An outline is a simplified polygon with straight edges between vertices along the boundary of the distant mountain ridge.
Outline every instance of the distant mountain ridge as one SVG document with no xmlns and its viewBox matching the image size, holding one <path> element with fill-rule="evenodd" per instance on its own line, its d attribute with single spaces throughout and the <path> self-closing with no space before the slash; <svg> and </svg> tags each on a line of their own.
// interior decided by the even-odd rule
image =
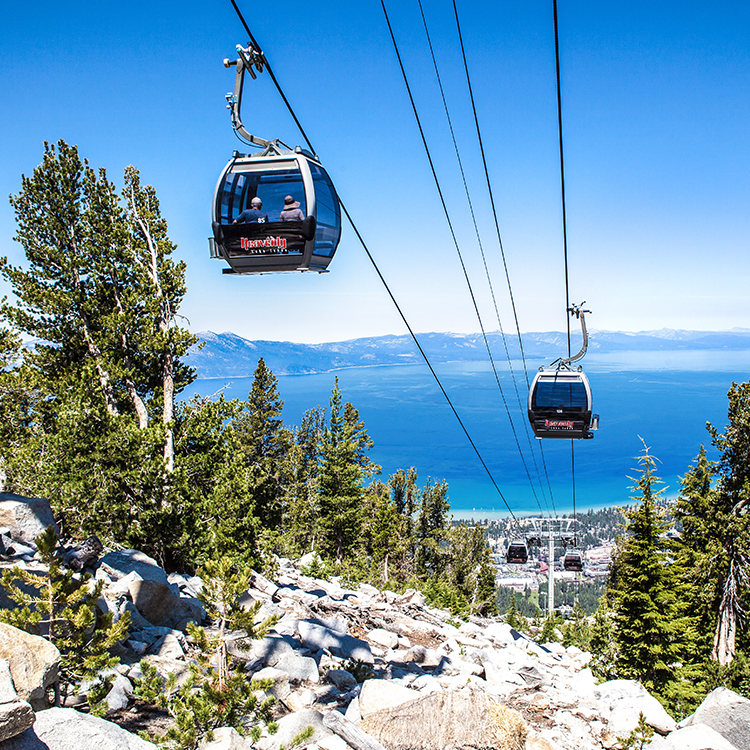
<svg viewBox="0 0 750 750">
<path fill-rule="evenodd" d="M 276 375 L 311 374 L 356 367 L 423 363 L 422 358 L 409 335 L 389 335 L 318 344 L 304 344 L 265 340 L 252 341 L 230 332 L 219 333 L 203 332 L 197 334 L 204 346 L 192 346 L 186 362 L 197 369 L 198 378 L 238 377 L 251 376 L 261 356 Z M 628 332 L 590 331 L 589 352 L 602 354 L 623 351 L 662 351 L 741 350 L 750 348 L 750 329 L 735 328 L 729 331 L 716 332 L 663 329 L 655 331 Z M 481 334 L 432 333 L 417 334 L 421 345 L 432 362 L 439 363 L 454 361 L 484 361 L 488 355 Z M 566 353 L 566 333 L 553 331 L 524 333 L 522 337 L 525 356 L 529 359 L 549 361 Z M 505 346 L 513 359 L 521 356 L 517 336 L 505 334 L 505 342 L 499 331 L 486 334 L 495 359 L 505 358 Z M 574 348 L 580 341 L 580 332 L 574 332 Z"/>
</svg>

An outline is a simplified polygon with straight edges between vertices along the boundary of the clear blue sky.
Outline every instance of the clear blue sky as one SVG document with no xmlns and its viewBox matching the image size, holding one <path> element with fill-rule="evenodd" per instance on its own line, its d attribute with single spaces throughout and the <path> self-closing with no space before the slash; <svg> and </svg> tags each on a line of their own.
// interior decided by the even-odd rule
<svg viewBox="0 0 750 750">
<path fill-rule="evenodd" d="M 669 328 L 722 329 L 749 327 L 750 149 L 750 5 L 738 2 L 559 2 L 568 200 L 571 299 L 589 302 L 592 328 L 630 330 Z M 41 159 L 43 141 L 64 138 L 120 184 L 123 168 L 132 162 L 156 189 L 173 238 L 188 266 L 188 295 L 183 308 L 193 330 L 234 331 L 249 338 L 315 342 L 405 331 L 352 232 L 347 228 L 329 274 L 227 278 L 208 256 L 211 199 L 217 176 L 237 145 L 223 101 L 234 75 L 221 64 L 246 37 L 228 0 L 209 2 L 28 2 L 6 6 L 1 39 L 0 195 L 19 191 L 21 173 L 30 173 Z M 378 1 L 239 4 L 415 330 L 476 331 L 478 327 L 402 83 Z M 551 2 L 458 2 L 511 277 L 522 330 L 561 330 L 565 323 Z M 389 8 L 488 329 L 497 328 L 415 0 L 402 0 Z M 512 329 L 505 284 L 488 209 L 449 0 L 424 0 L 506 330 Z M 297 145 L 302 140 L 266 75 L 247 85 L 244 119 L 251 132 Z M 0 253 L 21 264 L 12 209 L 5 198 L 0 202 Z"/>
</svg>

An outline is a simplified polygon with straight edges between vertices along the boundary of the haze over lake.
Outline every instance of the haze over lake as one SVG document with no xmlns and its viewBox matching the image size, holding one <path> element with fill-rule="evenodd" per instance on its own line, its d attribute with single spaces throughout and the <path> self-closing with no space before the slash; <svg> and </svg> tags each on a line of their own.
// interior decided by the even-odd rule
<svg viewBox="0 0 750 750">
<path fill-rule="evenodd" d="M 750 371 L 750 349 L 683 350 L 592 352 L 584 360 L 594 396 L 594 411 L 601 416 L 600 429 L 593 440 L 574 442 L 577 509 L 627 503 L 643 440 L 659 460 L 658 473 L 667 485 L 667 497 L 679 492 L 679 476 L 685 473 L 702 444 L 711 445 L 705 422 L 710 421 L 722 431 L 726 423 L 727 391 L 733 381 L 743 382 Z M 382 466 L 384 479 L 399 468 L 416 467 L 421 478 L 447 479 L 453 515 L 477 518 L 507 513 L 507 508 L 487 476 L 425 364 L 350 367 L 332 372 L 297 375 L 279 375 L 279 391 L 285 403 L 283 417 L 288 426 L 299 424 L 305 411 L 317 405 L 327 406 L 336 376 L 344 397 L 358 409 L 374 444 L 370 457 Z M 523 413 L 519 407 L 507 360 L 497 362 L 498 374 L 526 462 L 525 468 L 490 363 L 480 361 L 440 362 L 435 368 L 513 512 L 526 514 L 554 508 L 559 512 L 571 512 L 573 503 L 570 441 L 544 440 L 544 463 L 536 439 L 527 437 L 525 407 L 527 390 L 521 360 L 513 361 Z M 227 397 L 247 397 L 253 377 L 200 377 L 183 395 L 211 395 L 222 389 Z M 550 362 L 526 359 L 530 378 L 538 366 Z M 265 356 L 262 344 L 275 342 L 259 342 L 255 356 Z"/>
</svg>

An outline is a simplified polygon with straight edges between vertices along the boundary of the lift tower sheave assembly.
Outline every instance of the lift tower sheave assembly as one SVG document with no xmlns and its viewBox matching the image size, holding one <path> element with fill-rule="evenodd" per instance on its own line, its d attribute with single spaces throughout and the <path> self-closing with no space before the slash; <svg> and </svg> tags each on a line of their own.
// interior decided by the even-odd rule
<svg viewBox="0 0 750 750">
<path fill-rule="evenodd" d="M 533 532 L 527 539 L 528 543 L 541 547 L 545 540 L 548 544 L 548 615 L 554 612 L 554 558 L 555 540 L 560 540 L 561 546 L 566 547 L 570 546 L 575 538 L 575 519 L 554 517 L 555 518 L 535 518 L 525 519 L 533 525 Z"/>
</svg>

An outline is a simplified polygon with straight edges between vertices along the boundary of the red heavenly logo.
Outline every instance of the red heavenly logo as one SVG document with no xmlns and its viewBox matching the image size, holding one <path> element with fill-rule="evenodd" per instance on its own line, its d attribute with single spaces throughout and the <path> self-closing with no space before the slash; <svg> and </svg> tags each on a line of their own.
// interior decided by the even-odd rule
<svg viewBox="0 0 750 750">
<path fill-rule="evenodd" d="M 252 240 L 245 238 L 241 238 L 241 248 L 244 250 L 270 248 L 276 248 L 282 251 L 286 251 L 287 247 L 287 242 L 286 238 L 280 237 L 273 237 L 269 236 L 263 239 Z"/>
<path fill-rule="evenodd" d="M 545 421 L 545 427 L 552 428 L 556 428 L 573 429 L 574 425 L 572 421 L 546 420 Z"/>
</svg>

